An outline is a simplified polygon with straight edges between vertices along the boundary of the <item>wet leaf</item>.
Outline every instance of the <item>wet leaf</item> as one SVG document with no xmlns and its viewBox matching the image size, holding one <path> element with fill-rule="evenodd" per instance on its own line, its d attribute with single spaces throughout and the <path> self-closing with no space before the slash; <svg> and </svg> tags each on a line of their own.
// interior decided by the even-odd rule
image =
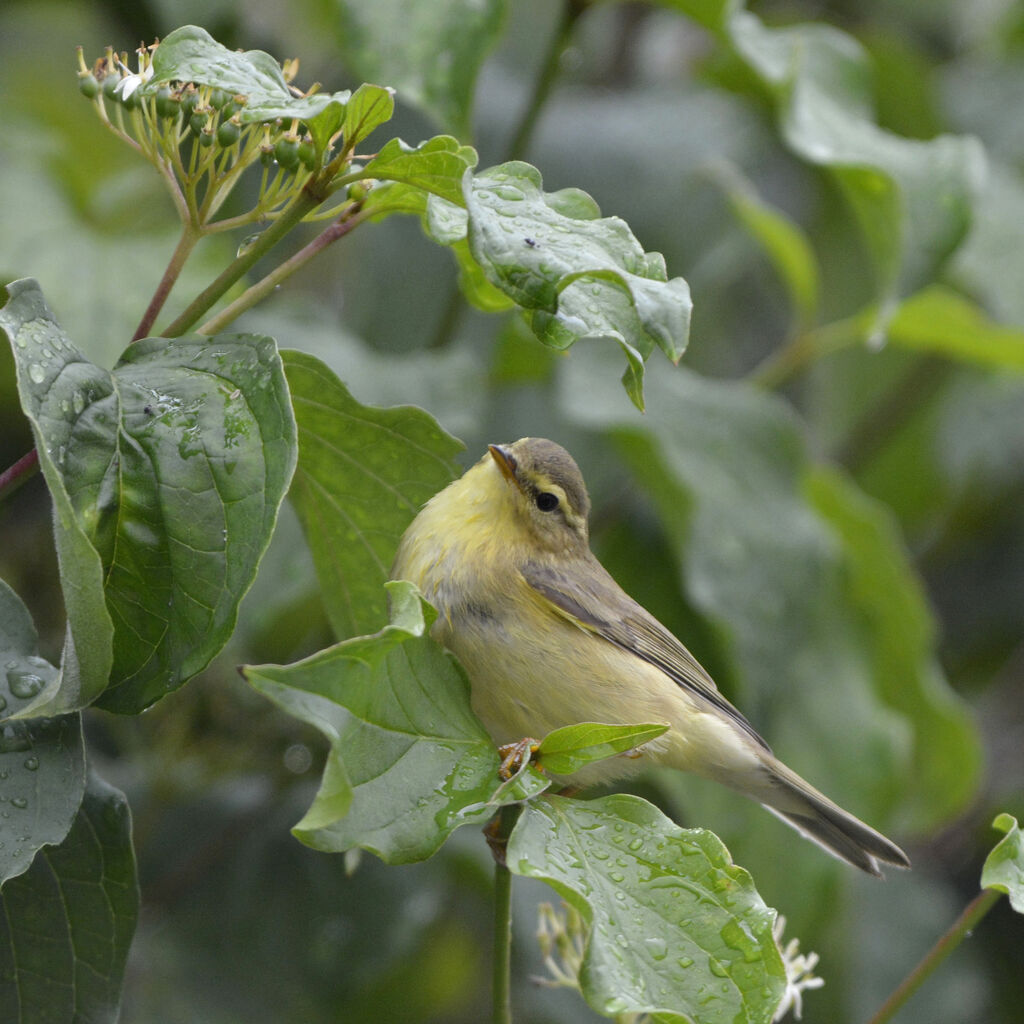
<svg viewBox="0 0 1024 1024">
<path fill-rule="evenodd" d="M 772 931 L 776 913 L 764 904 L 746 870 L 734 865 L 721 841 L 703 829 L 681 829 L 650 804 L 634 796 L 615 795 L 588 801 L 545 795 L 525 806 L 508 842 L 507 863 L 511 872 L 547 882 L 584 917 L 591 929 L 580 976 L 582 991 L 589 1004 L 601 1014 L 651 1013 L 664 1022 L 699 1020 L 704 1024 L 769 1023 L 785 988 L 785 970 Z"/>
<path fill-rule="evenodd" d="M 342 110 L 350 98 L 351 92 L 318 93 L 305 97 L 296 97 L 290 90 L 277 60 L 260 49 L 243 52 L 227 49 L 200 27 L 188 25 L 172 31 L 153 52 L 153 75 L 139 91 L 142 95 L 155 96 L 161 86 L 173 82 L 190 82 L 247 97 L 247 102 L 237 114 L 243 123 L 268 122 L 280 119 L 311 119 L 321 115 L 330 105 Z"/>
<path fill-rule="evenodd" d="M 74 557 L 61 559 L 62 583 L 77 660 L 65 651 L 60 689 L 39 713 L 83 707 L 106 685 L 100 701 L 107 709 L 135 713 L 198 673 L 230 638 L 241 598 L 249 588 L 269 539 L 296 460 L 294 423 L 281 364 L 272 339 L 255 335 L 225 335 L 192 339 L 146 339 L 130 346 L 112 373 L 91 365 L 61 330 L 33 281 L 9 285 L 11 298 L 0 317 L 13 341 L 22 403 L 32 423 L 44 474 L 58 509 L 57 542 L 71 548 Z M 113 667 L 103 668 L 101 643 L 108 640 L 113 622 Z M 90 669 L 76 676 L 69 670 L 77 665 Z"/>
<path fill-rule="evenodd" d="M 137 918 L 139 902 L 129 812 L 123 794 L 92 775 L 74 823 L 60 845 L 41 848 L 28 871 L 7 881 L 0 892 L 0 1019 L 8 1021 L 85 1021 L 112 1024 L 118 1019 L 123 974 Z"/>
<path fill-rule="evenodd" d="M 668 280 L 662 255 L 645 252 L 624 221 L 615 217 L 601 217 L 596 203 L 585 193 L 572 188 L 549 194 L 543 191 L 540 173 L 528 163 L 510 162 L 467 177 L 464 187 L 467 208 L 469 249 L 489 281 L 527 311 L 535 334 L 545 343 L 561 350 L 580 340 L 613 340 L 628 358 L 624 383 L 633 403 L 642 408 L 643 363 L 657 346 L 673 361 L 679 360 L 687 344 L 691 304 L 688 285 L 681 277 Z"/>
</svg>

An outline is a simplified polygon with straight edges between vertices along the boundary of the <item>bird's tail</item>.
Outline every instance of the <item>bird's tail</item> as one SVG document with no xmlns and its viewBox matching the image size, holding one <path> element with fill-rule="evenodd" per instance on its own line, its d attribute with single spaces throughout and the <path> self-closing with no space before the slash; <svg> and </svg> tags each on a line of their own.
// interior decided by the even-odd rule
<svg viewBox="0 0 1024 1024">
<path fill-rule="evenodd" d="M 880 862 L 903 868 L 910 867 L 909 858 L 901 849 L 884 836 L 838 806 L 770 754 L 763 758 L 768 783 L 754 791 L 746 789 L 747 793 L 803 835 L 833 855 L 877 877 L 881 877 Z"/>
</svg>

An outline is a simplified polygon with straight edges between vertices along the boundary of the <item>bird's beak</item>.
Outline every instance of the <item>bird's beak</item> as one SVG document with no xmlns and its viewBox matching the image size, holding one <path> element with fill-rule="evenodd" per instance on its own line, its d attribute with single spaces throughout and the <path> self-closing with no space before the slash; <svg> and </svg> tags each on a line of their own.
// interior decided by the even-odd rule
<svg viewBox="0 0 1024 1024">
<path fill-rule="evenodd" d="M 521 490 L 519 482 L 516 476 L 517 463 L 515 458 L 507 448 L 500 445 L 490 444 L 488 449 L 502 475 L 511 483 Z"/>
</svg>

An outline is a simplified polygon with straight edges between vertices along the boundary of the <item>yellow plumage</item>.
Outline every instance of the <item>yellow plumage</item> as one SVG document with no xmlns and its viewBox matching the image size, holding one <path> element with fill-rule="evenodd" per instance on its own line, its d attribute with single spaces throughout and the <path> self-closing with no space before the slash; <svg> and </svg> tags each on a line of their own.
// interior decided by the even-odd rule
<svg viewBox="0 0 1024 1024">
<path fill-rule="evenodd" d="M 494 446 L 473 468 L 428 502 L 404 534 L 391 575 L 414 582 L 439 612 L 433 635 L 459 658 L 471 681 L 473 709 L 498 744 L 511 743 L 585 720 L 615 724 L 666 723 L 669 731 L 643 748 L 641 758 L 620 757 L 598 762 L 571 776 L 576 786 L 608 781 L 653 761 L 714 779 L 760 802 L 830 852 L 871 873 L 879 874 L 878 861 L 904 866 L 910 863 L 898 847 L 827 799 L 778 761 L 744 717 L 720 695 L 707 673 L 677 639 L 619 587 L 588 549 L 589 500 L 579 469 L 564 448 L 544 439 L 525 438 L 510 445 Z"/>
</svg>

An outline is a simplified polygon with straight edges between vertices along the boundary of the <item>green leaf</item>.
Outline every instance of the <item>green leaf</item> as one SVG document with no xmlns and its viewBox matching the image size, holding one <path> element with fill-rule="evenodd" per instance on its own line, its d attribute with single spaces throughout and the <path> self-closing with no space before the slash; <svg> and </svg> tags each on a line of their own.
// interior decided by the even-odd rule
<svg viewBox="0 0 1024 1024">
<path fill-rule="evenodd" d="M 1016 819 L 1008 813 L 1002 813 L 993 821 L 993 827 L 1006 834 L 989 854 L 982 869 L 981 887 L 995 889 L 1008 895 L 1012 907 L 1017 913 L 1024 914 L 1024 837 Z"/>
<path fill-rule="evenodd" d="M 586 193 L 573 189 L 544 193 L 540 173 L 528 163 L 510 162 L 465 178 L 469 249 L 489 281 L 531 313 L 531 325 L 539 338 L 555 348 L 565 348 L 581 339 L 605 339 L 617 342 L 627 357 L 626 388 L 633 402 L 642 408 L 642 364 L 656 345 L 673 361 L 680 359 L 687 342 L 691 304 L 688 285 L 681 277 L 668 280 L 662 255 L 644 251 L 624 221 L 616 217 L 601 218 L 596 204 Z"/>
<path fill-rule="evenodd" d="M 39 848 L 63 842 L 81 805 L 85 786 L 85 762 L 80 716 L 76 714 L 7 723 L 0 728 L 0 834 L 5 840 L 0 845 L 0 885 L 27 870 Z"/>
<path fill-rule="evenodd" d="M 469 708 L 469 686 L 460 665 L 426 634 L 436 614 L 407 581 L 389 583 L 393 621 L 375 635 L 353 638 L 289 666 L 248 666 L 242 671 L 252 685 L 288 713 L 320 729 L 332 744 L 319 794 L 305 817 L 292 831 L 300 840 L 317 849 L 338 853 L 357 847 L 369 850 L 389 863 L 406 863 L 429 858 L 458 826 L 487 821 L 502 804 L 516 802 L 545 789 L 550 783 L 532 768 L 506 783 L 498 776 L 499 758 L 494 745 Z"/>
<path fill-rule="evenodd" d="M 668 726 L 663 724 L 649 724 L 625 726 L 596 723 L 581 723 L 555 730 L 543 738 L 536 753 L 536 759 L 544 770 L 555 775 L 568 775 L 593 762 L 631 751 L 667 732 Z"/>
<path fill-rule="evenodd" d="M 750 182 L 732 165 L 721 165 L 712 172 L 713 177 L 726 193 L 733 211 L 741 223 L 763 250 L 777 272 L 793 307 L 797 328 L 813 322 L 818 307 L 819 285 L 818 263 L 813 248 L 801 228 L 786 215 L 759 196 Z"/>
<path fill-rule="evenodd" d="M 1024 328 L 1004 326 L 994 322 L 975 303 L 946 287 L 934 285 L 914 295 L 903 303 L 888 326 L 887 336 L 891 344 L 978 365 L 1024 371 Z"/>
<path fill-rule="evenodd" d="M 341 110 L 349 100 L 351 92 L 319 93 L 304 97 L 295 97 L 287 85 L 280 64 L 265 51 L 254 50 L 242 52 L 227 49 L 201 27 L 186 25 L 171 32 L 153 52 L 153 76 L 140 90 L 141 95 L 154 96 L 161 86 L 173 82 L 190 82 L 247 97 L 247 102 L 238 115 L 243 123 L 270 122 L 280 119 L 314 119 L 332 105 Z"/>
<path fill-rule="evenodd" d="M 253 579 L 295 464 L 295 430 L 282 367 L 272 339 L 250 334 L 191 339 L 146 339 L 130 346 L 112 373 L 89 364 L 60 330 L 33 282 L 19 282 L 9 288 L 12 298 L 3 312 L 12 334 L 23 404 L 31 419 L 47 480 L 59 509 L 66 503 L 70 534 L 82 552 L 78 561 L 62 560 L 62 580 L 72 636 L 84 627 L 86 642 L 96 644 L 87 627 L 103 615 L 114 622 L 113 667 L 101 703 L 110 710 L 137 712 L 199 672 L 230 638 L 240 601 Z M 72 685 L 66 652 L 61 689 L 46 711 L 85 706 L 107 679 L 88 676 L 89 687 Z M 102 591 L 94 584 L 102 571 Z"/>
<path fill-rule="evenodd" d="M 879 313 L 876 329 L 880 334 L 900 298 L 925 285 L 965 238 L 983 188 L 986 156 L 974 137 L 944 135 L 925 141 L 903 138 L 878 126 L 873 119 L 868 60 L 860 44 L 851 36 L 823 24 L 801 24 L 772 29 L 734 0 L 662 0 L 663 4 L 683 11 L 715 30 L 727 47 L 750 69 L 775 102 L 781 137 L 793 152 L 807 162 L 830 171 L 861 225 L 875 273 Z"/>
<path fill-rule="evenodd" d="M 452 457 L 463 448 L 460 442 L 445 433 L 428 414 L 414 407 L 379 409 L 357 403 L 337 376 L 315 356 L 288 350 L 283 357 L 298 427 L 299 461 L 290 493 L 314 558 L 328 616 L 339 638 L 372 631 L 386 616 L 384 584 L 402 534 L 425 501 L 460 473 Z"/>
<path fill-rule="evenodd" d="M 342 129 L 346 147 L 350 149 L 370 134 L 378 127 L 391 119 L 394 111 L 393 89 L 363 83 L 355 92 L 345 107 Z"/>
<path fill-rule="evenodd" d="M 863 622 L 870 640 L 875 682 L 882 700 L 914 722 L 912 762 L 915 770 L 899 782 L 913 827 L 923 831 L 952 819 L 970 800 L 980 780 L 982 757 L 980 738 L 964 703 L 948 685 L 936 654 L 937 633 L 921 581 L 915 576 L 895 522 L 885 507 L 866 496 L 837 471 L 819 467 L 810 472 L 806 487 L 815 508 L 835 528 L 843 543 L 845 589 L 852 612 Z"/>
<path fill-rule="evenodd" d="M 337 28 L 337 41 L 347 67 L 363 80 L 384 82 L 395 87 L 401 100 L 412 103 L 464 139 L 471 135 L 470 116 L 476 77 L 487 52 L 499 36 L 504 6 L 503 0 L 434 0 L 428 5 L 396 3 L 360 3 L 353 0 L 321 0 Z"/>
<path fill-rule="evenodd" d="M 714 834 L 700 829 L 682 830 L 642 798 L 619 794 L 585 802 L 547 795 L 526 805 L 508 842 L 507 863 L 512 872 L 547 882 L 581 913 L 591 929 L 580 977 L 583 994 L 591 1006 L 601 1014 L 652 1013 L 665 1022 L 698 1020 L 705 1024 L 769 1023 L 785 989 L 785 970 L 772 931 L 776 913 L 764 904 L 747 872 L 733 864 L 726 849 Z"/>
<path fill-rule="evenodd" d="M 76 1021 L 113 1022 L 117 1020 L 124 969 L 137 918 L 139 901 L 130 831 L 130 815 L 123 795 L 93 775 L 71 829 L 60 846 L 41 848 L 28 871 L 6 882 L 0 892 L 0 1020 L 23 1022 Z"/>
<path fill-rule="evenodd" d="M 0 835 L 8 838 L 0 843 L 0 883 L 25 871 L 39 847 L 62 842 L 79 808 L 85 788 L 85 765 L 81 725 L 79 715 L 9 721 L 58 683 L 58 671 L 37 653 L 37 633 L 26 607 L 4 581 L 0 580 L 0 719 L 8 719 L 0 728 Z"/>
<path fill-rule="evenodd" d="M 10 340 L 15 359 L 21 405 L 30 422 L 42 470 L 54 504 L 54 530 L 67 619 L 67 630 L 59 679 L 49 681 L 39 694 L 18 710 L 24 714 L 53 714 L 88 706 L 108 684 L 113 658 L 113 623 L 104 600 L 103 564 L 78 516 L 62 466 L 87 397 L 109 395 L 108 374 L 82 359 L 51 313 L 35 281 L 25 279 L 6 286 L 7 303 L 0 312 L 0 324 Z M 63 381 L 73 380 L 71 393 L 53 403 L 45 386 L 46 375 L 66 365 Z"/>
<path fill-rule="evenodd" d="M 476 165 L 478 155 L 471 147 L 462 145 L 452 136 L 441 135 L 422 142 L 414 148 L 398 138 L 390 139 L 361 172 L 362 177 L 401 182 L 438 196 L 460 206 L 464 205 L 462 182 L 467 171 Z"/>
</svg>

